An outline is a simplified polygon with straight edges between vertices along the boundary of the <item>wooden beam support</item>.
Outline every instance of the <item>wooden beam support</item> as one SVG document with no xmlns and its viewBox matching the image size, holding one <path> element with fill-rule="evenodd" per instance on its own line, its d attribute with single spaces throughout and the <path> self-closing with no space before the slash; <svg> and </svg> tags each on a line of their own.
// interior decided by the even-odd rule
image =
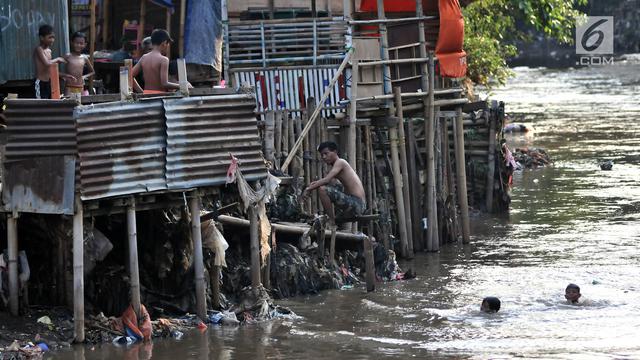
<svg viewBox="0 0 640 360">
<path fill-rule="evenodd" d="M 75 198 L 75 213 L 73 217 L 73 271 L 74 293 L 74 338 L 75 342 L 81 343 L 85 341 L 84 320 L 84 258 L 84 246 L 83 223 L 83 204 L 78 193 Z"/>
<path fill-rule="evenodd" d="M 10 311 L 13 316 L 19 316 L 19 291 L 18 248 L 17 219 L 17 213 L 11 215 L 10 213 L 7 217 L 7 242 L 9 278 L 9 305 Z"/>
<path fill-rule="evenodd" d="M 136 216 L 135 199 L 131 196 L 130 202 L 127 208 L 127 232 L 128 238 L 129 260 L 130 288 L 131 304 L 137 316 L 140 317 L 141 301 L 140 288 L 138 255 L 137 242 L 137 231 Z"/>
<path fill-rule="evenodd" d="M 191 215 L 191 234 L 193 242 L 193 255 L 195 279 L 196 301 L 196 312 L 198 317 L 203 321 L 205 321 L 207 316 L 206 293 L 204 274 L 204 267 L 202 245 L 200 210 L 200 196 L 197 194 L 192 194 L 189 200 L 189 208 Z"/>
</svg>

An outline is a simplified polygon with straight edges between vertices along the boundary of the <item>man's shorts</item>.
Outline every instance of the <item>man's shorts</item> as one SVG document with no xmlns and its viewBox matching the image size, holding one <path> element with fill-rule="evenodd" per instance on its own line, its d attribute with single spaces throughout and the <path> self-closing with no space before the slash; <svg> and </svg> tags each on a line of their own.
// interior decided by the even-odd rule
<svg viewBox="0 0 640 360">
<path fill-rule="evenodd" d="M 333 185 L 327 185 L 325 186 L 327 193 L 333 204 L 336 219 L 345 218 L 352 218 L 363 214 L 366 207 L 366 204 L 364 200 L 356 196 L 344 192 L 344 187 L 340 184 Z"/>
<path fill-rule="evenodd" d="M 44 81 L 37 79 L 36 79 L 34 83 L 34 85 L 35 95 L 37 99 L 51 99 L 51 86 L 49 81 Z"/>
</svg>

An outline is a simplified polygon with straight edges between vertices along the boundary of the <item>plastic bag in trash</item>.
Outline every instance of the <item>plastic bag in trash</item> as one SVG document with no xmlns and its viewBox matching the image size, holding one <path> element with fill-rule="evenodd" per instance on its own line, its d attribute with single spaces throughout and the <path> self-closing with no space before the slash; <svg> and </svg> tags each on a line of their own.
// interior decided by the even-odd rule
<svg viewBox="0 0 640 360">
<path fill-rule="evenodd" d="M 117 336 L 119 337 L 115 337 L 112 342 L 115 345 L 122 345 L 127 346 L 133 344 L 135 341 L 135 339 L 131 337 L 127 336 Z"/>
</svg>

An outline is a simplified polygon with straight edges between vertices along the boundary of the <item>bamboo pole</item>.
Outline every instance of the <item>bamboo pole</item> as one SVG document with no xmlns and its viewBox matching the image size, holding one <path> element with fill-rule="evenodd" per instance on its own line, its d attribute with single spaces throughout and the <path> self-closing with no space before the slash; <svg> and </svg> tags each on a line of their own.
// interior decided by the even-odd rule
<svg viewBox="0 0 640 360">
<path fill-rule="evenodd" d="M 278 167 L 282 160 L 282 133 L 283 135 L 282 126 L 283 126 L 282 121 L 282 112 L 278 110 L 279 111 L 275 111 L 275 133 L 274 137 L 275 145 L 275 151 L 276 167 Z"/>
<path fill-rule="evenodd" d="M 94 56 L 96 41 L 96 0 L 90 0 L 90 27 L 89 60 L 92 66 L 94 64 Z M 89 87 L 90 93 L 93 93 L 93 76 L 89 78 Z"/>
<path fill-rule="evenodd" d="M 493 111 L 489 112 L 485 110 L 485 117 L 488 117 L 489 136 L 488 155 L 488 166 L 486 186 L 486 208 L 489 213 L 493 212 L 493 201 L 494 187 L 495 165 L 496 136 L 496 121 L 495 117 L 498 115 Z"/>
<path fill-rule="evenodd" d="M 274 168 L 276 167 L 275 156 L 275 115 L 274 111 L 269 111 L 265 113 L 265 121 L 264 144 L 264 151 L 266 160 L 271 162 Z"/>
<path fill-rule="evenodd" d="M 229 83 L 229 87 L 233 86 L 233 85 L 229 76 L 229 59 L 230 49 L 229 38 L 229 34 L 228 13 L 227 0 L 221 0 L 221 18 L 223 26 L 223 38 L 225 49 L 223 53 L 224 58 L 223 61 L 223 72 L 224 80 Z"/>
<path fill-rule="evenodd" d="M 251 279 L 252 287 L 255 288 L 259 287 L 261 285 L 260 270 L 260 256 L 259 233 L 258 215 L 257 210 L 254 205 L 249 206 L 250 230 L 250 236 L 251 270 Z"/>
<path fill-rule="evenodd" d="M 356 132 L 357 110 L 357 101 L 351 101 L 349 107 L 349 140 L 347 144 L 347 148 L 348 160 L 354 171 L 357 171 L 356 150 Z M 351 70 L 351 99 L 357 99 L 357 91 L 359 78 L 358 61 L 354 59 Z"/>
<path fill-rule="evenodd" d="M 319 104 L 314 111 L 310 117 L 308 122 L 303 130 L 300 138 L 296 142 L 281 168 L 286 168 L 292 160 L 294 154 L 298 149 L 302 143 L 302 139 L 306 136 L 309 131 L 309 127 L 313 125 L 321 110 L 327 98 L 332 91 L 336 82 L 347 64 L 350 60 L 353 54 L 353 49 L 349 49 L 343 61 L 334 76 L 325 90 L 320 100 Z"/>
<path fill-rule="evenodd" d="M 457 240 L 457 236 L 458 222 L 456 202 L 456 193 L 452 163 L 450 153 L 450 148 L 449 137 L 445 130 L 443 138 L 444 144 L 444 148 L 445 164 L 447 175 L 448 192 L 450 200 L 450 214 L 452 219 L 452 223 L 450 237 L 451 241 L 454 242 Z M 446 117 L 445 120 L 445 129 L 449 128 L 448 127 L 448 122 Z"/>
<path fill-rule="evenodd" d="M 189 205 L 191 216 L 191 234 L 193 242 L 193 259 L 195 279 L 196 303 L 196 312 L 198 316 L 202 321 L 206 320 L 207 315 L 206 294 L 206 290 L 204 274 L 204 268 L 202 246 L 200 210 L 200 196 L 194 193 L 189 200 Z"/>
<path fill-rule="evenodd" d="M 185 27 L 186 9 L 186 0 L 181 0 L 180 4 L 179 37 L 179 57 L 184 58 L 185 47 L 184 40 Z M 223 24 L 226 24 L 226 21 L 228 21 L 227 14 L 226 0 L 222 0 L 222 11 L 223 9 L 222 16 Z"/>
<path fill-rule="evenodd" d="M 85 341 L 84 322 L 84 266 L 83 262 L 84 258 L 83 214 L 83 205 L 79 195 L 75 195 L 75 213 L 73 217 L 73 269 L 74 291 L 74 341 L 80 343 Z"/>
<path fill-rule="evenodd" d="M 102 37 L 102 48 L 107 50 L 108 46 L 107 47 L 110 32 L 111 33 L 109 29 L 110 25 L 109 21 L 110 19 L 110 15 L 109 10 L 110 0 L 103 0 L 103 14 Z"/>
<path fill-rule="evenodd" d="M 368 206 L 372 209 L 372 213 L 375 213 L 374 191 L 372 163 L 372 150 L 371 137 L 370 133 L 369 126 L 363 126 L 364 136 L 364 145 L 365 165 L 363 170 L 360 170 L 365 174 L 366 184 L 366 198 Z M 373 221 L 369 221 L 367 225 L 368 225 L 368 234 L 370 238 L 374 236 Z"/>
<path fill-rule="evenodd" d="M 281 150 L 282 152 L 282 156 L 286 158 L 289 152 L 289 119 L 286 110 L 281 110 L 281 119 L 282 129 L 281 140 L 282 146 Z M 284 172 L 289 173 L 288 168 L 282 169 Z"/>
<path fill-rule="evenodd" d="M 381 59 L 384 61 L 389 61 L 388 38 L 386 22 L 378 22 L 380 37 L 380 47 Z M 383 64 L 383 84 L 384 94 L 391 94 L 392 91 L 391 86 L 391 80 L 390 69 L 389 64 Z M 386 20 L 386 16 L 384 6 L 384 0 L 377 0 L 377 10 L 378 20 Z"/>
<path fill-rule="evenodd" d="M 446 224 L 445 219 L 443 196 L 444 190 L 444 179 L 442 155 L 442 141 L 444 129 L 438 110 L 436 110 L 435 123 L 436 128 L 435 137 L 435 147 L 436 151 L 435 155 L 436 159 L 436 197 L 435 195 L 437 213 L 438 231 L 434 245 L 435 251 L 438 251 L 443 241 L 443 225 Z"/>
<path fill-rule="evenodd" d="M 335 264 L 335 245 L 336 237 L 337 227 L 335 224 L 331 224 L 330 227 L 331 232 L 330 243 L 330 249 L 329 256 L 330 262 L 331 264 Z"/>
<path fill-rule="evenodd" d="M 430 199 L 429 197 L 430 191 L 428 180 L 424 189 L 424 204 L 423 215 L 425 215 L 427 219 L 426 235 L 422 241 L 426 250 L 431 251 L 430 240 L 429 234 L 431 225 L 430 209 Z M 428 63 L 421 63 L 421 84 L 423 92 L 431 94 L 429 91 L 433 92 L 433 89 L 430 83 L 430 78 L 433 74 L 429 74 Z M 420 43 L 419 50 L 420 58 L 427 58 L 428 56 L 426 47 L 425 30 L 424 22 L 420 21 L 418 24 L 418 42 Z M 429 131 L 430 105 L 428 97 L 422 97 L 422 103 L 423 117 L 425 121 L 424 125 L 425 139 L 427 139 Z M 416 0 L 416 17 L 423 17 L 423 13 L 422 0 Z M 426 170 L 427 179 L 429 176 L 429 168 L 427 164 L 425 171 Z M 428 164 L 429 162 L 428 153 L 426 157 Z"/>
<path fill-rule="evenodd" d="M 139 269 L 138 260 L 137 237 L 136 215 L 135 204 L 135 199 L 131 196 L 129 205 L 127 207 L 127 225 L 128 235 L 129 257 L 130 287 L 131 303 L 137 316 L 140 317 L 141 301 L 140 290 Z"/>
<path fill-rule="evenodd" d="M 367 293 L 375 290 L 375 268 L 373 251 L 372 240 L 368 237 L 364 236 L 363 241 L 364 246 L 365 264 L 365 268 L 366 270 L 365 277 Z"/>
<path fill-rule="evenodd" d="M 171 10 L 172 9 L 168 8 L 166 10 L 166 25 L 165 23 L 166 31 L 170 33 L 171 33 Z M 167 55 L 166 53 L 167 58 L 171 59 L 171 46 L 169 46 L 167 50 Z"/>
<path fill-rule="evenodd" d="M 294 145 L 295 139 L 295 128 L 296 122 L 294 117 L 286 110 L 286 115 L 285 120 L 286 118 L 288 132 L 287 141 L 286 152 L 287 150 L 287 156 L 290 152 L 290 146 Z M 288 167 L 290 168 L 286 172 L 296 176 L 298 172 L 297 167 L 298 163 L 295 157 L 296 161 Z"/>
<path fill-rule="evenodd" d="M 408 249 L 409 254 L 413 256 L 414 251 L 412 230 L 413 228 L 413 223 L 411 213 L 411 202 L 408 165 L 408 162 L 405 143 L 404 118 L 403 107 L 401 96 L 401 87 L 396 87 L 393 89 L 395 97 L 396 116 L 399 118 L 398 131 L 398 146 L 400 154 L 400 158 L 402 174 L 403 185 L 402 192 L 403 196 L 404 212 L 406 220 L 406 229 Z"/>
<path fill-rule="evenodd" d="M 469 217 L 466 179 L 465 158 L 464 139 L 462 113 L 462 108 L 458 106 L 454 129 L 454 139 L 455 153 L 458 197 L 458 200 L 460 208 L 462 225 L 462 236 L 464 244 L 468 244 L 470 241 Z"/>
<path fill-rule="evenodd" d="M 411 230 L 413 234 L 414 251 L 422 251 L 423 249 L 421 238 L 422 231 L 420 227 L 420 220 L 422 217 L 420 209 L 420 205 L 421 193 L 419 181 L 419 175 L 416 166 L 416 150 L 414 145 L 415 141 L 413 122 L 409 121 L 407 124 L 407 153 L 408 158 L 407 163 L 410 182 L 409 192 L 412 194 L 411 199 L 411 212 L 412 226 Z"/>
<path fill-rule="evenodd" d="M 407 226 L 404 201 L 403 188 L 403 175 L 400 170 L 400 163 L 398 151 L 398 125 L 396 124 L 389 128 L 391 154 L 392 162 L 392 172 L 393 178 L 397 212 L 398 216 L 398 223 L 400 239 L 401 253 L 402 257 L 409 258 L 414 255 L 409 250 L 408 241 Z"/>
<path fill-rule="evenodd" d="M 274 230 L 278 233 L 301 236 L 310 229 L 310 226 L 306 224 L 297 225 L 291 224 L 286 224 L 272 223 L 271 225 Z M 219 215 L 217 221 L 232 226 L 251 227 L 251 224 L 250 220 L 243 219 L 226 215 Z M 336 231 L 336 239 L 343 241 L 362 241 L 362 236 L 348 232 Z M 325 228 L 324 235 L 325 238 L 331 236 L 331 231 Z"/>
<path fill-rule="evenodd" d="M 351 25 L 371 25 L 384 23 L 385 24 L 407 22 L 413 22 L 420 21 L 421 24 L 426 20 L 435 20 L 439 18 L 435 16 L 419 16 L 417 17 L 403 18 L 383 19 L 361 20 L 352 20 L 348 22 Z"/>
<path fill-rule="evenodd" d="M 428 219 L 427 240 L 427 251 L 437 251 L 437 246 L 435 245 L 438 241 L 437 236 L 438 232 L 436 199 L 435 158 L 434 150 L 435 130 L 435 108 L 433 102 L 434 78 L 435 76 L 433 54 L 429 52 L 429 97 L 428 116 L 425 120 L 425 130 L 427 157 L 427 215 Z"/>
<path fill-rule="evenodd" d="M 136 41 L 136 48 L 138 52 L 138 56 L 142 56 L 142 51 L 141 44 L 144 37 L 144 29 L 146 25 L 146 4 L 147 0 L 141 0 L 140 3 L 140 17 Z"/>
<path fill-rule="evenodd" d="M 19 291 L 18 248 L 17 221 L 17 213 L 13 215 L 9 214 L 7 217 L 7 241 L 9 280 L 9 303 L 10 311 L 13 316 L 19 316 Z"/>
</svg>

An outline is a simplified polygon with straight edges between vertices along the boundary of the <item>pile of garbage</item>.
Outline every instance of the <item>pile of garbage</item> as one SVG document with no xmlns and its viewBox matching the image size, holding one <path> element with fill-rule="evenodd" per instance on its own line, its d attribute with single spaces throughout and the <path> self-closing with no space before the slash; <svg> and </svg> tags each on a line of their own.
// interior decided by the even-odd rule
<svg viewBox="0 0 640 360">
<path fill-rule="evenodd" d="M 528 169 L 547 166 L 547 165 L 551 164 L 551 160 L 548 154 L 545 149 L 539 148 L 516 148 L 513 154 L 515 161 L 519 164 L 521 168 L 528 168 Z"/>
</svg>

